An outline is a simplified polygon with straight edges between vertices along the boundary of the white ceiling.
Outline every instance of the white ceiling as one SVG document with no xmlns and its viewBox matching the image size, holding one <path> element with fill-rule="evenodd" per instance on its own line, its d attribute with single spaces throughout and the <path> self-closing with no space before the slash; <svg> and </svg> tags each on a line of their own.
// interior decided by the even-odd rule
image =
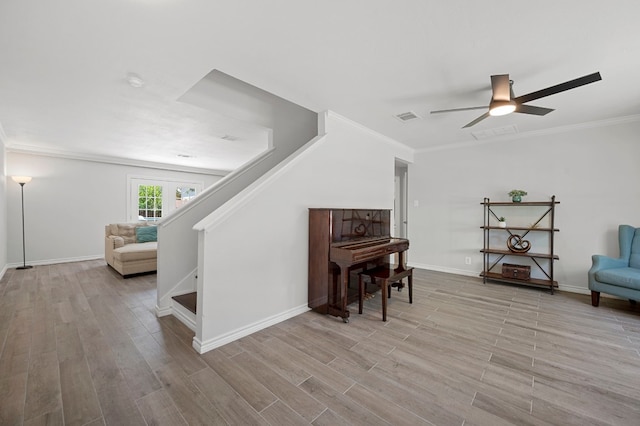
<svg viewBox="0 0 640 426">
<path fill-rule="evenodd" d="M 640 3 L 636 0 L 608 2 L 589 0 L 539 1 L 487 0 L 483 1 L 401 0 L 229 0 L 121 0 L 99 1 L 1 0 L 0 5 L 0 120 L 8 149 L 126 158 L 210 169 L 232 170 L 265 148 L 264 130 L 178 100 L 214 68 L 314 111 L 331 110 L 419 150 L 475 141 L 472 132 L 515 125 L 520 134 L 640 114 Z M 482 110 L 430 115 L 429 110 L 485 105 L 490 101 L 490 75 L 509 73 L 517 96 L 598 71 L 604 80 L 530 103 L 557 110 L 544 117 L 515 114 L 487 119 L 468 130 L 460 127 L 482 114 Z M 403 123 L 393 117 L 410 110 L 423 118 Z M 132 72 L 145 80 L 142 88 L 130 87 L 126 78 Z M 225 135 L 237 136 L 237 141 L 222 140 Z"/>
</svg>

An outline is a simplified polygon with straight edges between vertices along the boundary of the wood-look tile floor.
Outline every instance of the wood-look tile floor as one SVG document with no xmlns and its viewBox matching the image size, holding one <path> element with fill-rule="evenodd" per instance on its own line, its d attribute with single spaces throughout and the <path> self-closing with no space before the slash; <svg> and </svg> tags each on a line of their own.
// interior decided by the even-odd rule
<svg viewBox="0 0 640 426">
<path fill-rule="evenodd" d="M 413 305 L 408 304 L 406 290 L 391 294 L 388 323 L 381 322 L 380 294 L 366 301 L 364 315 L 358 315 L 356 305 L 350 322 L 309 312 L 200 356 L 190 347 L 193 333 L 172 317 L 155 318 L 155 274 L 123 280 L 100 260 L 7 271 L 0 285 L 0 425 L 169 425 L 262 424 L 285 425 L 405 424 L 466 425 L 640 425 L 640 308 L 625 301 L 603 298 L 599 308 L 592 307 L 588 296 L 560 293 L 551 295 L 539 289 L 497 284 L 483 284 L 479 279 L 415 270 Z"/>
</svg>

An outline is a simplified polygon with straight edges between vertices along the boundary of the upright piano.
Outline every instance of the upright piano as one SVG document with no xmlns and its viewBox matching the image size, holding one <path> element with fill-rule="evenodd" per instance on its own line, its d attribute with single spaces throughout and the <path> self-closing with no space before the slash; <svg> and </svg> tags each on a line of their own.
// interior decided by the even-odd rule
<svg viewBox="0 0 640 426">
<path fill-rule="evenodd" d="M 347 323 L 350 315 L 347 305 L 357 299 L 357 273 L 364 269 L 383 263 L 392 263 L 390 257 L 398 252 L 398 265 L 405 267 L 405 253 L 409 246 L 409 240 L 390 237 L 390 210 L 340 209 L 310 208 L 309 213 L 309 248 L 308 299 L 309 307 L 317 312 L 340 317 Z"/>
</svg>

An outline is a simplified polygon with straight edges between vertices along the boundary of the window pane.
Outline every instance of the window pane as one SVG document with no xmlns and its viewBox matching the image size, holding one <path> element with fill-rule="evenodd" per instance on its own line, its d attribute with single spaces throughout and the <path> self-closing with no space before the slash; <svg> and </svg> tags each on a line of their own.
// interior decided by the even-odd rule
<svg viewBox="0 0 640 426">
<path fill-rule="evenodd" d="M 138 190 L 138 206 L 139 220 L 150 220 L 152 221 L 157 220 L 162 217 L 162 186 L 148 185 L 139 185 Z"/>
<path fill-rule="evenodd" d="M 176 198 L 175 207 L 178 208 L 182 206 L 195 197 L 196 193 L 196 188 L 188 186 L 180 186 L 176 188 Z"/>
</svg>

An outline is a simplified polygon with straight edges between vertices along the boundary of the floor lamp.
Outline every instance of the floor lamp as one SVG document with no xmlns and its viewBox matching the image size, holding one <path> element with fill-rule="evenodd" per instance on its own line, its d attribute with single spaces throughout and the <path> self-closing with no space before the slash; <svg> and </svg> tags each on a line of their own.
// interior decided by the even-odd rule
<svg viewBox="0 0 640 426">
<path fill-rule="evenodd" d="M 24 205 L 24 185 L 32 180 L 32 178 L 27 176 L 12 176 L 12 180 L 21 185 L 21 190 L 22 212 L 22 229 L 23 261 L 23 265 L 16 268 L 17 269 L 29 269 L 33 267 L 30 265 L 26 265 L 25 235 Z"/>
</svg>

